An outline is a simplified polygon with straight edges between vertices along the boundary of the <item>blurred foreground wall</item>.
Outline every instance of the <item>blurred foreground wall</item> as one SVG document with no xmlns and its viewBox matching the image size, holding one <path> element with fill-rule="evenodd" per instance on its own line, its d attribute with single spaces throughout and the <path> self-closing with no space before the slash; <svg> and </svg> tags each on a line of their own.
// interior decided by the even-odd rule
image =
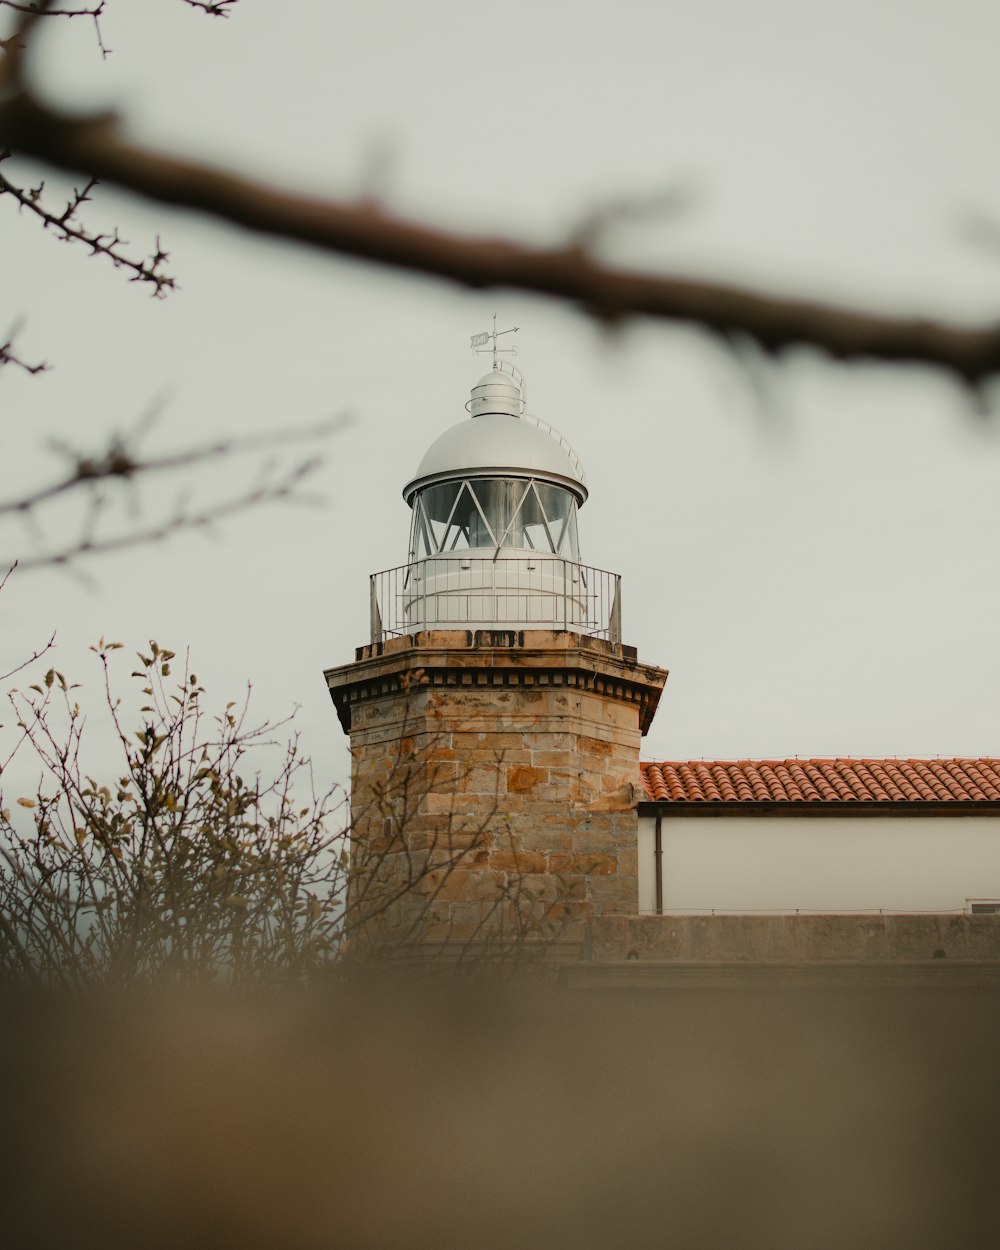
<svg viewBox="0 0 1000 1250">
<path fill-rule="evenodd" d="M 0 1044 L 6 1077 L 2 1170 L 5 1244 L 14 1247 L 244 1247 L 464 1250 L 636 1247 L 900 1248 L 990 1244 L 1000 1215 L 1000 1150 L 996 1133 L 1000 996 L 943 979 L 934 989 L 800 981 L 795 988 L 778 988 L 748 966 L 738 986 L 709 980 L 697 988 L 654 989 L 626 976 L 606 989 L 411 978 L 408 985 L 376 977 L 323 990 L 255 997 L 194 992 L 72 1001 L 6 995 Z"/>
</svg>

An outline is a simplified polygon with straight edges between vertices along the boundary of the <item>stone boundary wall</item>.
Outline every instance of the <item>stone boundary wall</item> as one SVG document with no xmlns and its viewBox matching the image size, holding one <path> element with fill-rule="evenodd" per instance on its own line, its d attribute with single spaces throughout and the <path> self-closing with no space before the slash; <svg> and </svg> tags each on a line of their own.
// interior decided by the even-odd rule
<svg viewBox="0 0 1000 1250">
<path fill-rule="evenodd" d="M 697 963 L 923 962 L 931 960 L 1000 961 L 1000 915 L 966 915 L 907 914 L 901 915 L 721 916 L 601 916 L 593 918 L 585 956 L 593 961 L 671 961 Z"/>
</svg>

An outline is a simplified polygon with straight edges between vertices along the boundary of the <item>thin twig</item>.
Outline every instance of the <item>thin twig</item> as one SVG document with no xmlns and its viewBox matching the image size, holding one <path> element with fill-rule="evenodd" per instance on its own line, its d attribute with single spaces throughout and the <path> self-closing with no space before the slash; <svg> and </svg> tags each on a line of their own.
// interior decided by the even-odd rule
<svg viewBox="0 0 1000 1250">
<path fill-rule="evenodd" d="M 98 44 L 103 59 L 112 52 L 103 42 L 100 20 L 105 8 L 106 0 L 101 0 L 94 8 L 58 9 L 47 3 L 18 3 L 13 0 L 0 0 L 0 7 L 6 7 L 23 15 L 28 15 L 32 17 L 62 17 L 66 18 L 89 17 L 93 20 Z M 6 40 L 3 46 L 7 46 Z"/>
<path fill-rule="evenodd" d="M 50 366 L 43 361 L 32 364 L 28 363 L 12 351 L 13 339 L 9 338 L 5 343 L 0 344 L 0 366 L 11 364 L 20 368 L 29 374 L 35 375 L 49 370 Z"/>
<path fill-rule="evenodd" d="M 5 681 L 31 665 L 54 647 L 57 633 L 53 631 L 47 642 L 36 650 L 19 664 L 0 675 L 0 681 Z"/>
<path fill-rule="evenodd" d="M 188 6 L 198 9 L 210 15 L 225 18 L 229 16 L 229 9 L 236 4 L 239 0 L 182 0 Z"/>
<path fill-rule="evenodd" d="M 160 268 L 169 258 L 157 236 L 155 251 L 150 260 L 138 261 L 126 256 L 121 249 L 129 245 L 120 236 L 116 227 L 111 233 L 93 233 L 73 223 L 81 206 L 91 200 L 91 192 L 98 184 L 97 178 L 90 178 L 82 190 L 74 188 L 73 195 L 62 212 L 57 215 L 45 208 L 41 202 L 44 181 L 32 190 L 17 186 L 0 171 L 0 196 L 11 195 L 23 209 L 27 209 L 41 219 L 45 228 L 52 227 L 63 241 L 84 243 L 93 253 L 107 256 L 117 268 L 126 268 L 134 274 L 131 280 L 153 284 L 153 296 L 161 297 L 176 286 L 176 280 L 163 273 Z M 8 159 L 13 153 L 6 151 L 0 154 L 0 162 Z"/>
<path fill-rule="evenodd" d="M 55 644 L 56 634 L 54 630 L 48 641 L 42 646 L 38 648 L 29 656 L 16 666 L 4 673 L 0 674 L 0 682 L 5 681 L 27 667 L 49 651 Z M 0 592 L 3 591 L 9 579 L 18 567 L 18 561 L 15 560 L 0 579 Z"/>
<path fill-rule="evenodd" d="M 107 0 L 102 0 L 93 8 L 71 9 L 57 9 L 38 3 L 21 4 L 13 0 L 0 0 L 0 7 L 6 7 L 20 13 L 48 17 L 65 17 L 70 18 L 80 16 L 98 17 L 102 15 Z"/>
</svg>

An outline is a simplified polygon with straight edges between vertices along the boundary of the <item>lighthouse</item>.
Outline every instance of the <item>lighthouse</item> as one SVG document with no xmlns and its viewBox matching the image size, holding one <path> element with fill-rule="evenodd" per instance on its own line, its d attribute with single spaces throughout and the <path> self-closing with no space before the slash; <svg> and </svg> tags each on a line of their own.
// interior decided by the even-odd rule
<svg viewBox="0 0 1000 1250">
<path fill-rule="evenodd" d="M 643 663 L 622 640 L 620 577 L 582 562 L 577 515 L 589 498 L 583 466 L 566 437 L 527 410 L 525 380 L 507 361 L 498 359 L 494 335 L 493 366 L 472 388 L 463 418 L 435 438 L 402 491 L 411 512 L 406 562 L 370 577 L 370 639 L 350 662 L 324 674 L 352 752 L 351 885 L 347 917 L 355 945 L 443 954 L 532 952 L 571 959 L 583 949 L 593 917 L 638 912 L 637 861 L 640 739 L 649 727 L 668 673 Z"/>
</svg>

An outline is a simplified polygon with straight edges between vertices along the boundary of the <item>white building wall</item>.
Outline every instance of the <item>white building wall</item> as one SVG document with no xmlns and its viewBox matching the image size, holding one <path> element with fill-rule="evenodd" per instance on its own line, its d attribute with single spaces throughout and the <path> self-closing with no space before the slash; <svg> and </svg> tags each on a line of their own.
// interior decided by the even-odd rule
<svg viewBox="0 0 1000 1250">
<path fill-rule="evenodd" d="M 969 899 L 1000 898 L 1000 818 L 996 817 L 673 816 L 662 817 L 663 912 L 758 912 L 963 911 Z M 654 816 L 639 820 L 639 911 L 655 912 Z"/>
</svg>

